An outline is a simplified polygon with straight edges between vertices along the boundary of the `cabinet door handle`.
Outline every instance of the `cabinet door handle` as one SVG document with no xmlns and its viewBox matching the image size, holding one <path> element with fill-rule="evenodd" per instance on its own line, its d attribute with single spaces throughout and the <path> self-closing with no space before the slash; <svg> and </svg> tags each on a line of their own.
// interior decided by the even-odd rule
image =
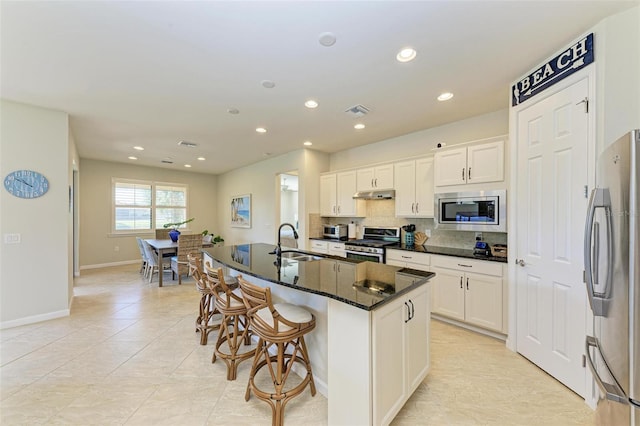
<svg viewBox="0 0 640 426">
<path fill-rule="evenodd" d="M 337 206 L 337 213 L 340 214 L 340 206 Z"/>
<path fill-rule="evenodd" d="M 469 290 L 469 279 L 467 276 L 466 283 L 466 289 Z"/>
<path fill-rule="evenodd" d="M 410 256 L 406 256 L 402 255 L 400 256 L 404 259 L 412 259 L 412 257 Z"/>
<path fill-rule="evenodd" d="M 419 207 L 418 209 L 419 203 L 416 203 L 416 208 L 415 213 L 419 213 Z"/>
<path fill-rule="evenodd" d="M 371 182 L 371 187 L 374 187 L 374 180 L 372 177 Z"/>
<path fill-rule="evenodd" d="M 461 275 L 460 280 L 460 288 L 463 289 L 463 278 Z"/>
<path fill-rule="evenodd" d="M 333 213 L 336 213 L 336 206 L 334 205 L 332 209 Z"/>
<path fill-rule="evenodd" d="M 472 268 L 472 265 L 460 264 L 459 262 L 457 265 L 461 267 L 470 268 Z"/>
<path fill-rule="evenodd" d="M 469 166 L 468 171 L 468 179 L 471 180 L 471 169 Z"/>
<path fill-rule="evenodd" d="M 407 308 L 407 319 L 403 322 L 407 323 L 411 318 L 410 317 L 410 308 L 407 302 L 404 302 L 404 303 Z"/>
<path fill-rule="evenodd" d="M 466 180 L 465 179 L 465 168 L 462 168 L 462 181 Z"/>
<path fill-rule="evenodd" d="M 374 181 L 375 183 L 375 187 L 377 187 L 377 177 Z"/>
<path fill-rule="evenodd" d="M 413 302 L 409 298 L 409 302 L 411 306 L 410 320 L 414 318 L 415 314 L 415 310 Z"/>
<path fill-rule="evenodd" d="M 412 203 L 412 213 L 415 213 L 415 208 L 414 210 L 415 204 L 416 203 Z"/>
</svg>

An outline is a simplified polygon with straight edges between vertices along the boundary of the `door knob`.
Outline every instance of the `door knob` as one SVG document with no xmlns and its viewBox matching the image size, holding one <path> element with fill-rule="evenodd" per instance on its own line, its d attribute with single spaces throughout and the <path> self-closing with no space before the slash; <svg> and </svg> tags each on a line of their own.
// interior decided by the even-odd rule
<svg viewBox="0 0 640 426">
<path fill-rule="evenodd" d="M 522 259 L 518 260 L 517 258 L 516 261 L 516 262 L 519 266 L 524 267 L 526 264 L 524 260 Z"/>
</svg>

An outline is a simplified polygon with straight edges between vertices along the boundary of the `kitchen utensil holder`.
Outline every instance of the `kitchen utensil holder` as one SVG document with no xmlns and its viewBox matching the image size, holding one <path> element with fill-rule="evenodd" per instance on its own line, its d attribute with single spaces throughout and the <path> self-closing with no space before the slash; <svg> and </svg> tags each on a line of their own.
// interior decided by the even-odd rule
<svg viewBox="0 0 640 426">
<path fill-rule="evenodd" d="M 405 232 L 405 245 L 408 246 L 413 246 L 414 244 L 414 232 Z"/>
</svg>

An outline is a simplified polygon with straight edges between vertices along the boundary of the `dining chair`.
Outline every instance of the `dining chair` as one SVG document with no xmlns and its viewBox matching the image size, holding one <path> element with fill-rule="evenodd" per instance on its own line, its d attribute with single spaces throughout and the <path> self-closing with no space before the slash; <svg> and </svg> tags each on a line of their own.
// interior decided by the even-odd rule
<svg viewBox="0 0 640 426">
<path fill-rule="evenodd" d="M 171 238 L 169 236 L 170 229 L 167 229 L 161 228 L 159 229 L 155 229 L 155 238 L 158 239 L 167 239 Z"/>
<path fill-rule="evenodd" d="M 138 237 L 136 237 L 137 244 L 140 252 L 141 258 L 141 262 L 140 273 L 144 272 L 146 277 L 147 263 L 148 265 L 147 256 L 144 247 L 142 238 Z"/>
<path fill-rule="evenodd" d="M 189 264 L 187 255 L 191 253 L 199 253 L 202 246 L 202 238 L 201 234 L 181 234 L 178 240 L 177 254 L 171 258 L 171 268 L 174 280 L 176 274 L 178 277 L 178 283 L 181 284 L 182 275 L 189 274 Z"/>
<path fill-rule="evenodd" d="M 164 273 L 165 271 L 169 272 L 169 269 L 165 269 L 166 264 L 159 262 L 157 254 L 153 249 L 146 241 L 142 240 L 143 245 L 144 249 L 147 259 L 147 265 L 145 273 L 145 277 L 150 281 L 147 282 L 151 283 L 153 278 L 154 273 Z"/>
</svg>

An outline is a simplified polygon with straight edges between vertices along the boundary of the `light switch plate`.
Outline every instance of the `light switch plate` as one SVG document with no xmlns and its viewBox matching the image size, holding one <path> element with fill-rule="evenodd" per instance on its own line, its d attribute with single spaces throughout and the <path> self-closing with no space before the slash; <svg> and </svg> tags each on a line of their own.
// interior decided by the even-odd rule
<svg viewBox="0 0 640 426">
<path fill-rule="evenodd" d="M 17 244 L 21 242 L 21 234 L 17 233 L 13 233 L 15 234 L 4 234 L 4 243 L 7 244 Z"/>
</svg>

